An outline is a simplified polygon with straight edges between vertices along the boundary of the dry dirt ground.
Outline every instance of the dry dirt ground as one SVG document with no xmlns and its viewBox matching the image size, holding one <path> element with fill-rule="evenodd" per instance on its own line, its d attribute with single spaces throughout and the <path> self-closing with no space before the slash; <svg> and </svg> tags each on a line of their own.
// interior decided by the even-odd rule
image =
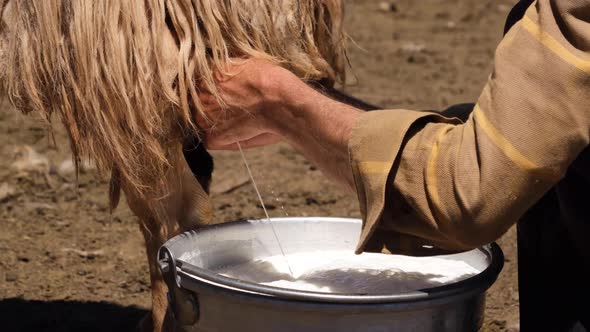
<svg viewBox="0 0 590 332">
<path fill-rule="evenodd" d="M 4 102 L 0 110 L 0 255 L 0 331 L 129 331 L 149 307 L 149 284 L 142 240 L 135 219 L 126 206 L 122 206 L 111 216 L 108 212 L 106 184 L 90 165 L 82 172 L 76 189 L 66 138 L 61 127 L 55 125 L 56 148 L 46 136 L 47 126 L 36 118 L 20 116 Z M 355 43 L 350 45 L 351 71 L 348 92 L 369 102 L 388 108 L 441 109 L 450 104 L 475 101 L 490 71 L 495 47 L 501 38 L 503 22 L 514 0 L 396 0 L 392 8 L 376 0 L 348 0 L 347 28 Z M 320 172 L 286 145 L 246 151 L 272 216 L 359 216 L 356 200 L 327 181 Z M 248 184 L 245 171 L 237 153 L 215 153 L 216 169 L 214 176 L 213 195 L 217 218 L 225 221 L 262 216 L 252 189 Z M 518 304 L 515 247 L 515 233 L 512 229 L 500 242 L 506 254 L 506 265 L 500 279 L 489 292 L 484 331 L 512 331 L 518 323 Z"/>
</svg>

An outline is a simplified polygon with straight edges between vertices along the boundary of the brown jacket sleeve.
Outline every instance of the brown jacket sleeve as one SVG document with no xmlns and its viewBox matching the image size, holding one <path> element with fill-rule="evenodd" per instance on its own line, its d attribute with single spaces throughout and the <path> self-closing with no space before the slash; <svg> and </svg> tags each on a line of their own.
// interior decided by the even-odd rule
<svg viewBox="0 0 590 332">
<path fill-rule="evenodd" d="M 529 8 L 525 17 L 511 29 L 497 49 L 494 70 L 470 118 L 464 123 L 434 114 L 403 110 L 381 111 L 364 114 L 354 130 L 350 145 L 350 157 L 364 221 L 358 251 L 380 251 L 416 253 L 426 244 L 453 250 L 467 249 L 488 243 L 498 238 L 512 225 L 548 190 L 562 178 L 570 164 L 590 142 L 590 5 L 589 1 L 559 0 L 539 0 Z"/>
</svg>

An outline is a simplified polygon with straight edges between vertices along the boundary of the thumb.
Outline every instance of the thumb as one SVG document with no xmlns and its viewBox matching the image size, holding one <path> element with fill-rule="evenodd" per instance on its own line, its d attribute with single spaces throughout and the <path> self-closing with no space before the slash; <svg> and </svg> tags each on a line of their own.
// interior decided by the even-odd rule
<svg viewBox="0 0 590 332">
<path fill-rule="evenodd" d="M 212 149 L 219 148 L 231 145 L 235 145 L 236 142 L 246 141 L 263 134 L 268 133 L 262 127 L 257 118 L 248 114 L 232 118 L 217 124 L 208 130 L 206 137 L 207 146 Z"/>
</svg>

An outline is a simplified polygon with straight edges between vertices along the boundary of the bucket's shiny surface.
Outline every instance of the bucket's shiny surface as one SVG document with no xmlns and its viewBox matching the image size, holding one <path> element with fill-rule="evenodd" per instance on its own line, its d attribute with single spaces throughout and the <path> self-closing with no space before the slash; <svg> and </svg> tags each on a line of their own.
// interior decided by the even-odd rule
<svg viewBox="0 0 590 332">
<path fill-rule="evenodd" d="M 483 265 L 482 273 L 456 283 L 402 294 L 384 294 L 372 295 L 319 293 L 282 289 L 224 277 L 212 271 L 217 267 L 237 264 L 275 255 L 281 251 L 267 221 L 242 221 L 209 227 L 182 234 L 168 241 L 162 248 L 160 254 L 162 268 L 171 292 L 171 304 L 178 322 L 184 325 L 184 330 L 201 331 L 308 331 L 476 331 L 482 326 L 485 292 L 495 280 L 502 267 L 503 261 L 502 253 L 495 244 L 466 253 L 454 255 L 456 259 L 469 261 L 473 264 Z M 329 250 L 353 250 L 359 238 L 361 221 L 354 219 L 330 218 L 279 218 L 272 221 L 285 252 L 290 253 Z"/>
</svg>

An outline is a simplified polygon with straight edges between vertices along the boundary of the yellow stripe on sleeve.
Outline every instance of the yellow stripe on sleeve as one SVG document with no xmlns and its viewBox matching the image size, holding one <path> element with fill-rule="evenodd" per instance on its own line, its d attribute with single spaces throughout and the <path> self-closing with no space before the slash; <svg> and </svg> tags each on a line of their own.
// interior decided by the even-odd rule
<svg viewBox="0 0 590 332">
<path fill-rule="evenodd" d="M 440 146 L 445 136 L 452 128 L 452 126 L 444 126 L 435 137 L 427 165 L 426 172 L 426 181 L 428 194 L 430 198 L 430 202 L 432 205 L 433 216 L 440 222 L 436 224 L 442 224 L 448 219 L 442 209 L 442 205 L 439 193 L 437 173 L 436 171 L 438 165 L 439 155 L 441 150 Z"/>
<path fill-rule="evenodd" d="M 494 126 L 480 109 L 479 105 L 476 105 L 473 112 L 477 123 L 485 132 L 492 141 L 505 155 L 522 169 L 525 170 L 533 170 L 540 168 L 535 163 L 531 161 L 513 146 Z"/>
<path fill-rule="evenodd" d="M 590 74 L 590 61 L 580 58 L 571 52 L 548 33 L 542 30 L 541 27 L 530 18 L 526 16 L 521 21 L 521 26 L 530 33 L 533 37 L 567 63 L 572 65 L 584 72 Z"/>
<path fill-rule="evenodd" d="M 544 178 L 551 179 L 555 178 L 557 175 L 552 170 L 544 169 L 529 159 L 518 150 L 512 144 L 489 120 L 485 114 L 480 108 L 479 105 L 476 105 L 473 112 L 473 116 L 476 123 L 483 130 L 493 143 L 497 147 L 501 150 L 503 154 L 521 169 L 528 172 L 535 172 Z"/>
</svg>

